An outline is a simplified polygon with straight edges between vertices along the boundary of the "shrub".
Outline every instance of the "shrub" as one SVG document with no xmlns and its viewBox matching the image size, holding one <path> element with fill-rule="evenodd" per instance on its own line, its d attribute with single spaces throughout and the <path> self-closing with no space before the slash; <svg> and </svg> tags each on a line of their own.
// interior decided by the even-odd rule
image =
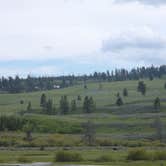
<svg viewBox="0 0 166 166">
<path fill-rule="evenodd" d="M 159 152 L 154 152 L 154 157 L 153 155 L 154 158 L 152 159 L 157 160 L 166 160 L 166 152 L 162 151 L 157 151 Z"/>
<path fill-rule="evenodd" d="M 150 160 L 151 159 L 151 155 L 150 155 L 143 149 L 136 149 L 129 151 L 127 158 L 129 160 L 135 160 L 133 161 L 140 160 Z"/>
<path fill-rule="evenodd" d="M 19 156 L 17 160 L 19 163 L 27 163 L 31 162 L 31 160 L 24 156 Z"/>
<path fill-rule="evenodd" d="M 103 156 L 99 156 L 98 159 L 97 157 L 95 161 L 98 162 L 109 162 L 113 161 L 112 157 L 107 155 L 101 155 Z"/>
<path fill-rule="evenodd" d="M 55 161 L 60 162 L 78 162 L 83 160 L 81 155 L 79 153 L 75 152 L 68 152 L 64 151 L 60 151 L 56 153 L 56 156 Z"/>
</svg>

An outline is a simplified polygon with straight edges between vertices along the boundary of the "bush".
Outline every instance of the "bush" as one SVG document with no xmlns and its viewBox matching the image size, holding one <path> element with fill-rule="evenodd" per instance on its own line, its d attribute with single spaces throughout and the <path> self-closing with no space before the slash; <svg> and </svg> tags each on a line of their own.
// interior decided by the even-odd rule
<svg viewBox="0 0 166 166">
<path fill-rule="evenodd" d="M 157 151 L 159 152 L 154 152 L 154 158 L 152 159 L 157 160 L 166 160 L 166 152 L 162 151 Z"/>
<path fill-rule="evenodd" d="M 31 162 L 30 159 L 29 159 L 24 156 L 19 156 L 17 160 L 19 163 L 27 163 Z"/>
<path fill-rule="evenodd" d="M 98 162 L 109 162 L 113 161 L 112 157 L 107 155 L 103 155 L 97 158 L 96 159 L 95 161 Z"/>
<path fill-rule="evenodd" d="M 150 155 L 143 149 L 133 149 L 135 150 L 131 150 L 128 154 L 127 159 L 130 160 L 135 160 L 133 161 L 140 160 L 150 160 L 151 159 L 151 155 Z"/>
<path fill-rule="evenodd" d="M 56 153 L 56 156 L 55 161 L 60 162 L 78 162 L 83 160 L 82 157 L 79 153 L 73 152 L 60 151 Z"/>
</svg>

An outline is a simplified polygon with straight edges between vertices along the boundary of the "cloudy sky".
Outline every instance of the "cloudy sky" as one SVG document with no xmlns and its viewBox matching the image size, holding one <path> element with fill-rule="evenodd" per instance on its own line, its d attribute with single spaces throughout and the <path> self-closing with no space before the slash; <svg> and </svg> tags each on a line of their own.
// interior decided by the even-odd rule
<svg viewBox="0 0 166 166">
<path fill-rule="evenodd" d="M 4 0 L 0 0 L 0 75 L 17 75 L 24 76 L 28 74 L 35 75 L 55 75 L 75 73 L 77 74 L 88 73 L 95 71 L 103 71 L 124 67 L 129 69 L 135 66 L 150 65 L 152 64 L 157 65 L 166 64 L 166 0 Z"/>
</svg>

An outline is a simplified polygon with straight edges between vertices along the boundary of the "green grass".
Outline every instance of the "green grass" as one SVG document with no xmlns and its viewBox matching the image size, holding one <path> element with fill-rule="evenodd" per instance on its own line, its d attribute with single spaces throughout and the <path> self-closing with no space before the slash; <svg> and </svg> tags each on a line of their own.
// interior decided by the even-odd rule
<svg viewBox="0 0 166 166">
<path fill-rule="evenodd" d="M 26 110 L 27 105 L 30 100 L 35 112 L 25 114 L 24 116 L 33 120 L 37 122 L 38 126 L 38 132 L 50 132 L 69 133 L 73 132 L 69 130 L 74 127 L 73 133 L 78 133 L 81 131 L 80 127 L 82 123 L 87 121 L 87 118 L 92 120 L 96 124 L 97 128 L 96 130 L 98 134 L 114 134 L 112 135 L 121 134 L 123 135 L 128 134 L 153 134 L 155 131 L 151 124 L 153 123 L 155 119 L 157 114 L 153 107 L 153 101 L 158 95 L 162 100 L 161 105 L 161 109 L 160 114 L 165 125 L 166 123 L 166 91 L 164 88 L 164 84 L 166 80 L 162 79 L 156 79 L 152 81 L 144 80 L 147 86 L 147 92 L 146 96 L 142 96 L 141 94 L 137 92 L 137 87 L 138 81 L 107 82 L 103 83 L 102 91 L 98 89 L 99 85 L 98 83 L 88 83 L 88 89 L 84 90 L 83 85 L 79 85 L 63 89 L 40 92 L 27 93 L 15 94 L 0 94 L 0 114 L 16 114 L 22 110 Z M 54 115 L 50 116 L 48 115 L 38 114 L 37 110 L 41 109 L 39 104 L 40 102 L 40 97 L 42 93 L 46 93 L 47 97 L 53 99 L 54 105 L 58 111 L 60 97 L 63 95 L 67 95 L 70 102 L 73 99 L 77 99 L 77 95 L 80 95 L 82 97 L 82 101 L 77 101 L 78 109 L 76 112 L 68 115 Z M 96 103 L 97 109 L 95 113 L 88 115 L 86 114 L 82 114 L 82 109 L 81 109 L 84 96 L 86 95 L 93 96 Z M 123 88 L 127 88 L 129 93 L 129 97 L 123 97 L 124 102 L 125 104 L 120 107 L 115 106 L 116 95 L 118 92 L 122 95 Z M 24 104 L 20 104 L 20 100 L 24 100 Z"/>
<path fill-rule="evenodd" d="M 84 161 L 79 162 L 75 162 L 75 164 L 89 164 L 118 166 L 134 166 L 132 165 L 141 166 L 160 166 L 161 163 L 166 164 L 166 161 L 155 160 L 151 160 L 145 161 L 147 160 L 137 161 L 130 161 L 125 158 L 127 158 L 128 150 L 113 151 L 111 150 L 99 150 L 89 149 L 87 150 L 76 150 L 68 151 L 68 153 L 72 152 L 73 153 L 78 153 L 82 155 L 80 156 L 83 156 Z M 6 151 L 0 151 L 0 162 L 3 163 L 19 163 L 19 161 L 39 162 L 54 162 L 53 166 L 63 165 L 72 164 L 73 162 L 59 163 L 54 161 L 56 155 L 55 154 L 60 150 L 54 151 L 56 150 L 48 150 L 42 151 L 36 150 L 16 151 L 8 150 Z M 106 161 L 108 162 L 101 161 L 97 161 L 95 160 L 101 157 L 99 156 L 105 156 L 103 155 L 110 156 L 112 160 L 113 161 Z"/>
<path fill-rule="evenodd" d="M 83 99 L 83 97 L 87 95 L 92 96 L 93 96 L 96 102 L 97 107 L 100 108 L 111 108 L 111 104 L 112 105 L 115 103 L 116 97 L 117 92 L 122 93 L 123 88 L 127 88 L 129 92 L 129 96 L 125 98 L 124 99 L 125 103 L 131 103 L 132 105 L 133 102 L 140 103 L 148 104 L 150 100 L 154 100 L 155 97 L 158 96 L 161 98 L 166 98 L 166 94 L 164 88 L 164 86 L 165 80 L 159 79 L 151 81 L 147 80 L 144 81 L 147 85 L 147 95 L 143 96 L 139 93 L 136 91 L 138 81 L 123 81 L 121 82 L 103 83 L 103 89 L 101 90 L 98 89 L 99 84 L 95 83 L 90 83 L 88 84 L 88 88 L 89 89 L 85 90 L 82 85 L 66 88 L 58 90 L 44 91 L 46 94 L 48 98 L 52 98 L 56 107 L 58 107 L 59 101 L 61 96 L 63 95 L 67 95 L 70 101 L 77 98 L 77 95 L 81 95 Z M 1 94 L 0 97 L 0 112 L 5 113 L 12 113 L 26 108 L 28 101 L 32 101 L 32 106 L 37 109 L 39 106 L 40 97 L 43 92 L 34 92 L 32 93 L 10 94 Z M 24 104 L 22 105 L 20 104 L 20 100 L 24 100 Z M 80 102 L 76 103 L 80 106 L 82 106 L 82 102 Z M 104 110 L 100 110 L 101 113 Z"/>
</svg>

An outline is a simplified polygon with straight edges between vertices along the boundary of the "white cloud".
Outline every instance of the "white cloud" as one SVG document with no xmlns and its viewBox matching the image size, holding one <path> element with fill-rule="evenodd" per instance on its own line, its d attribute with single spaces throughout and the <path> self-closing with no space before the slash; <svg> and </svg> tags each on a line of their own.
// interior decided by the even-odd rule
<svg viewBox="0 0 166 166">
<path fill-rule="evenodd" d="M 146 27 L 142 27 L 144 28 L 140 28 L 128 29 L 128 31 L 122 32 L 117 35 L 112 35 L 112 37 L 111 38 L 104 41 L 103 42 L 103 51 L 107 52 L 108 51 L 119 51 L 123 50 L 128 49 L 153 50 L 160 50 L 166 48 L 166 38 L 165 38 L 157 33 L 153 32 L 150 28 Z"/>
<path fill-rule="evenodd" d="M 63 74 L 63 70 L 62 70 L 58 67 L 53 66 L 49 65 L 51 66 L 45 66 L 31 67 L 31 66 L 24 68 L 23 66 L 21 71 L 21 68 L 19 66 L 13 67 L 0 67 L 0 76 L 13 76 L 13 77 L 17 75 L 18 75 L 22 77 L 26 77 L 27 75 L 36 76 L 52 76 L 59 75 Z"/>
<path fill-rule="evenodd" d="M 160 7 L 153 7 L 139 3 L 114 3 L 113 0 L 29 0 L 0 0 L 0 62 L 8 60 L 12 61 L 13 60 L 31 60 L 35 61 L 49 59 L 64 59 L 64 61 L 71 60 L 81 63 L 88 64 L 95 64 L 108 63 L 109 66 L 121 65 L 128 66 L 132 61 L 132 64 L 140 63 L 141 64 L 152 64 L 150 63 L 162 64 L 165 57 L 165 40 L 162 36 L 166 36 L 166 20 L 166 6 L 160 3 Z M 154 4 L 160 1 L 148 1 L 144 0 L 145 3 L 150 2 Z M 44 69 L 36 70 L 37 71 L 43 74 Z M 47 71 L 51 73 L 52 69 Z M 101 43 L 105 41 L 103 46 Z M 100 50 L 102 46 L 104 50 Z M 14 70 L 17 74 L 17 70 Z M 5 72 L 10 73 L 10 71 Z"/>
<path fill-rule="evenodd" d="M 131 2 L 135 2 L 133 1 L 141 3 L 148 5 L 161 5 L 166 4 L 166 1 L 164 0 L 114 0 L 114 2 L 119 2 L 117 3 L 122 2 L 120 3 L 124 2 L 122 3 Z"/>
</svg>

